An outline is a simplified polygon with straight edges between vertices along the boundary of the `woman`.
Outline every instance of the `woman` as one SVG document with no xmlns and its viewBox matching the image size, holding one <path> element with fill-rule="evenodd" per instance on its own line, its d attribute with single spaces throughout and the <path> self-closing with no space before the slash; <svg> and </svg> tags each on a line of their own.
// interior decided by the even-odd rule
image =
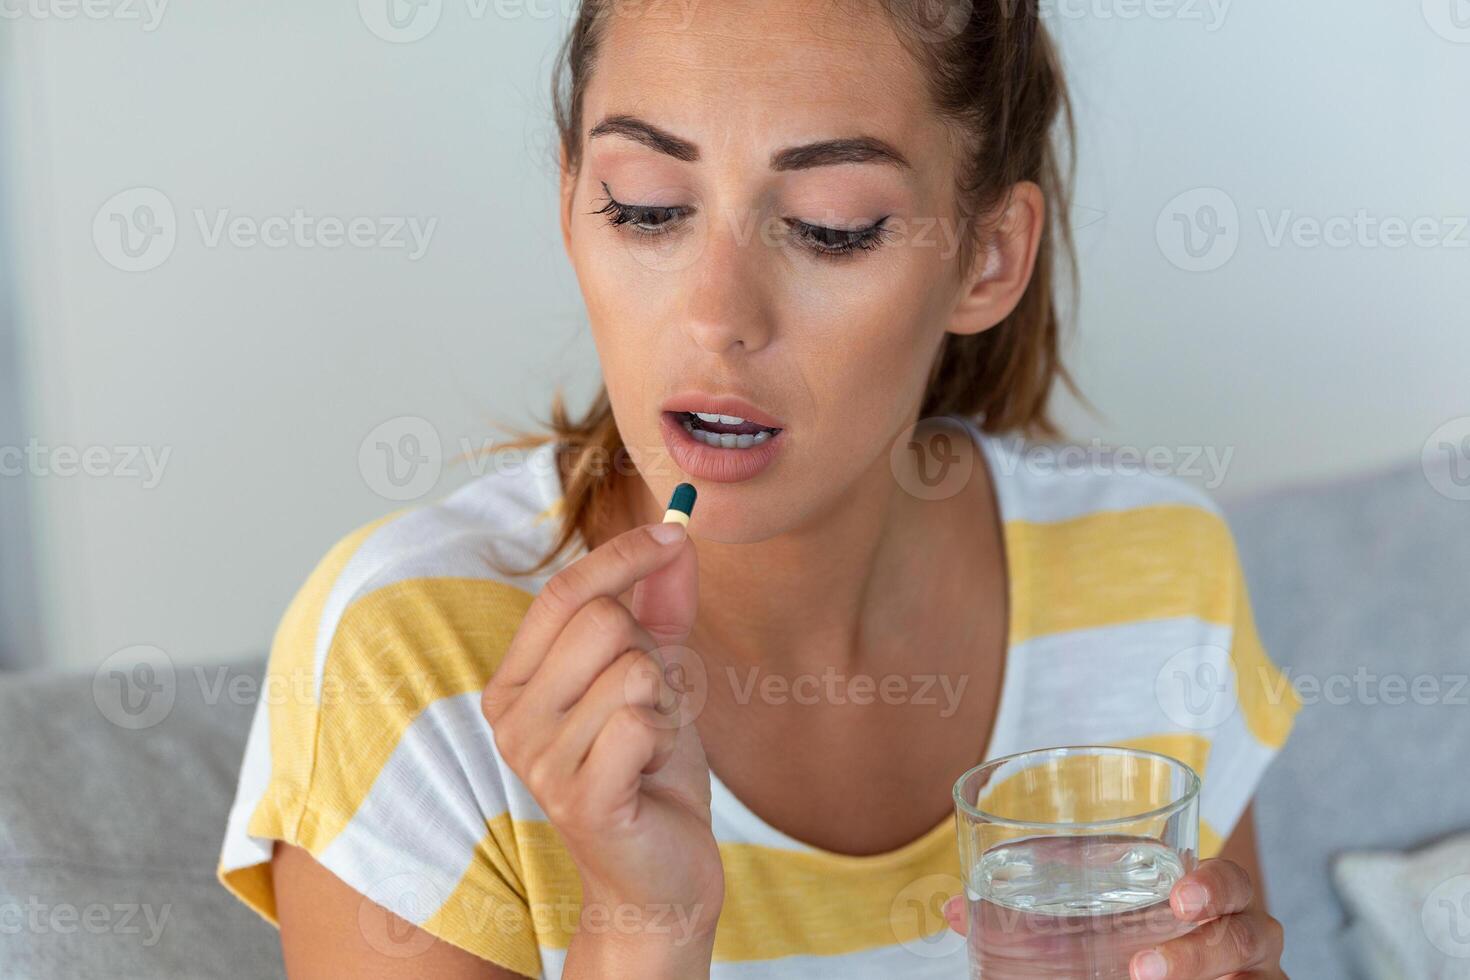
<svg viewBox="0 0 1470 980">
<path fill-rule="evenodd" d="M 1280 977 L 1281 934 L 1261 900 L 1248 804 L 1261 771 L 1284 740 L 1297 706 L 1258 645 L 1230 535 L 1211 504 L 1172 479 L 1039 466 L 1004 436 L 1053 433 L 1045 408 L 1060 368 L 1054 273 L 1067 254 L 1065 181 L 1050 135 L 1067 102 L 1055 55 L 1031 3 L 923 4 L 821 0 L 660 6 L 589 0 L 579 12 L 559 65 L 563 238 L 582 290 L 606 385 L 587 417 L 573 422 L 556 403 L 552 438 L 508 444 L 529 451 L 443 500 L 358 529 L 325 555 L 282 620 L 221 858 L 221 880 L 279 927 L 291 977 L 963 977 L 963 944 L 944 940 L 939 902 L 960 892 L 950 789 L 959 773 L 987 757 L 1053 744 L 1114 743 L 1164 750 L 1204 771 L 1202 862 L 1171 894 L 1177 916 L 1216 924 L 1136 953 L 1133 977 Z M 1228 652 L 1234 710 L 1196 725 L 1156 695 L 1161 679 L 1211 663 L 1208 651 Z M 659 522 L 674 486 L 688 480 L 700 493 L 689 531 Z"/>
</svg>

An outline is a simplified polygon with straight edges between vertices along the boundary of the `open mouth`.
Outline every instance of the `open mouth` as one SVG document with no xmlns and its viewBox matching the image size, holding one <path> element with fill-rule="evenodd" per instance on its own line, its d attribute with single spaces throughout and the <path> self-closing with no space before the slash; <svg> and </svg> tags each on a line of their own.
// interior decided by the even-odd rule
<svg viewBox="0 0 1470 980">
<path fill-rule="evenodd" d="M 674 419 L 695 439 L 714 448 L 733 449 L 747 449 L 764 444 L 782 430 L 778 428 L 763 426 L 736 416 L 694 412 L 673 412 Z"/>
</svg>

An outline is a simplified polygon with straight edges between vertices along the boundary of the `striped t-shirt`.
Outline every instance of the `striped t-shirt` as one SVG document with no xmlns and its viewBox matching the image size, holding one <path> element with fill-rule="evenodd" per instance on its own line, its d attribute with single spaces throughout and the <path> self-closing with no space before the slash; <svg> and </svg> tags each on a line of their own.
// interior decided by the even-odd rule
<svg viewBox="0 0 1470 980">
<path fill-rule="evenodd" d="M 580 541 L 534 578 L 507 577 L 495 567 L 529 568 L 552 544 L 563 496 L 553 445 L 548 442 L 499 466 L 438 501 L 402 511 L 354 531 L 328 551 L 296 595 L 277 630 L 223 843 L 218 875 L 226 887 L 275 924 L 270 859 L 275 839 L 301 846 L 348 885 L 432 935 L 528 977 L 558 978 L 578 920 L 579 879 L 545 813 L 499 755 L 479 698 L 533 597 L 556 570 L 586 552 Z M 1300 701 L 1259 645 L 1233 540 L 1216 506 L 1186 483 L 1097 458 L 1082 467 L 1035 454 L 1023 442 L 986 435 L 965 419 L 996 486 L 1009 576 L 1010 630 L 989 757 L 1049 746 L 1106 743 L 1160 751 L 1191 764 L 1202 776 L 1200 857 L 1217 855 L 1291 726 Z M 712 774 L 712 820 L 725 871 L 726 897 L 716 931 L 713 978 L 966 978 L 963 944 L 938 915 L 942 897 L 961 891 L 954 817 L 898 849 L 876 855 L 848 856 L 809 845 L 764 822 Z M 387 947 L 403 937 L 364 930 L 368 940 Z"/>
</svg>

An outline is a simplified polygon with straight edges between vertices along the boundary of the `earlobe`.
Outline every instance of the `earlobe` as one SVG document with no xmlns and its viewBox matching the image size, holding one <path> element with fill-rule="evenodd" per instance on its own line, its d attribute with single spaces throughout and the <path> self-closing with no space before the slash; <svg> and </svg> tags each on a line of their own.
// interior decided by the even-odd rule
<svg viewBox="0 0 1470 980">
<path fill-rule="evenodd" d="M 991 226 L 972 263 L 972 270 L 951 319 L 949 332 L 963 335 L 980 333 L 1001 323 L 1018 305 L 1032 277 L 1045 219 L 1045 203 L 1038 185 L 1028 181 L 1014 185 L 1005 205 L 999 223 Z"/>
</svg>

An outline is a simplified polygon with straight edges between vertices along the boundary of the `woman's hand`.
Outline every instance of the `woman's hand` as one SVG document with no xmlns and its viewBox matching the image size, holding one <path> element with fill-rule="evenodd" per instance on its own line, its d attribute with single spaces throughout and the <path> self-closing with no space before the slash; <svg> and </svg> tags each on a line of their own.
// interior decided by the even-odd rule
<svg viewBox="0 0 1470 980">
<path fill-rule="evenodd" d="M 1250 875 L 1234 861 L 1215 859 L 1202 862 L 1195 870 L 1180 880 L 1171 891 L 1170 905 L 1178 919 L 1202 924 L 1186 935 L 1135 955 L 1129 967 L 1133 980 L 1215 980 L 1219 978 L 1262 980 L 1282 980 L 1285 976 L 1279 964 L 1283 949 L 1283 926 L 1260 907 Z"/>
<path fill-rule="evenodd" d="M 636 527 L 608 541 L 554 575 L 531 604 L 501 664 L 483 692 L 482 707 L 502 757 L 526 786 L 559 834 L 581 877 L 583 922 L 568 954 L 567 975 L 692 976 L 706 971 L 724 891 L 722 864 L 711 827 L 709 769 L 685 701 L 665 676 L 686 652 L 681 646 L 693 624 L 697 598 L 697 566 L 693 543 L 678 523 Z M 631 612 L 618 598 L 633 588 Z M 600 929 L 592 930 L 589 909 L 595 908 Z"/>
<path fill-rule="evenodd" d="M 1214 859 L 1205 861 L 1173 886 L 1169 903 L 1177 919 L 1199 924 L 1188 934 L 1135 954 L 1130 963 L 1131 980 L 1285 980 L 1279 963 L 1283 948 L 1283 927 L 1260 906 L 1249 874 L 1232 860 Z M 958 895 L 943 906 L 945 915 L 952 928 L 963 934 L 966 930 L 964 898 Z"/>
</svg>

